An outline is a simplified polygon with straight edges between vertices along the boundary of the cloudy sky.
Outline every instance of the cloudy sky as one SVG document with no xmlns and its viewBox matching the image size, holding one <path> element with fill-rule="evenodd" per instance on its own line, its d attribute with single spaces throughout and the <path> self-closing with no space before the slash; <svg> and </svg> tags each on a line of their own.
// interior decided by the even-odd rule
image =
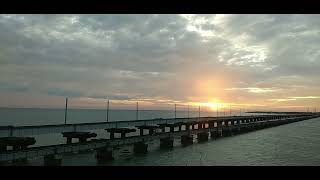
<svg viewBox="0 0 320 180">
<path fill-rule="evenodd" d="M 63 107 L 64 97 L 69 97 L 74 107 L 103 107 L 105 96 L 114 104 L 125 105 L 139 101 L 144 108 L 151 108 L 169 106 L 176 103 L 181 106 L 186 104 L 207 106 L 212 109 L 216 106 L 232 105 L 233 108 L 244 108 L 260 110 L 304 110 L 320 106 L 320 15 L 315 15 L 0 15 L 0 106 L 7 107 Z"/>
</svg>

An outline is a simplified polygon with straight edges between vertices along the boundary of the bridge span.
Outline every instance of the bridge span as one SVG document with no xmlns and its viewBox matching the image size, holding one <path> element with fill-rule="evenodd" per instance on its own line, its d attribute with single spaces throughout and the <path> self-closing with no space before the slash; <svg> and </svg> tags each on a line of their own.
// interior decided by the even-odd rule
<svg viewBox="0 0 320 180">
<path fill-rule="evenodd" d="M 5 148 L 3 143 L 0 139 L 0 162 L 15 161 L 24 161 L 39 157 L 44 157 L 44 165 L 61 165 L 61 155 L 65 153 L 92 150 L 96 151 L 96 157 L 98 161 L 108 161 L 113 159 L 113 149 L 119 146 L 126 145 L 134 145 L 134 153 L 147 153 L 148 141 L 160 140 L 160 148 L 173 148 L 173 143 L 174 139 L 180 139 L 182 145 L 188 145 L 194 143 L 193 137 L 196 136 L 198 142 L 207 141 L 209 138 L 214 139 L 221 137 L 234 135 L 251 131 L 305 120 L 320 117 L 320 113 L 311 113 L 308 114 L 272 115 L 242 116 L 222 117 L 181 118 L 171 119 L 156 119 L 150 120 L 128 121 L 93 123 L 71 124 L 40 126 L 1 127 L 0 132 L 2 138 L 22 138 L 26 136 L 53 133 L 69 133 L 79 138 L 79 142 L 75 143 L 69 141 L 65 144 L 59 144 L 47 146 L 16 148 L 9 150 Z M 116 138 L 110 135 L 110 138 L 103 138 L 87 140 L 88 138 L 82 137 L 88 135 L 83 131 L 94 130 L 97 129 L 106 129 L 110 134 L 115 133 L 121 133 L 121 138 Z M 136 128 L 140 130 L 140 135 L 126 137 L 126 133 L 136 131 Z M 144 130 L 148 130 L 149 134 L 144 134 Z M 82 134 L 78 135 L 77 132 L 83 132 Z M 170 129 L 166 132 L 166 127 Z M 80 141 L 81 138 L 85 140 Z M 161 130 L 160 132 L 155 130 Z"/>
</svg>

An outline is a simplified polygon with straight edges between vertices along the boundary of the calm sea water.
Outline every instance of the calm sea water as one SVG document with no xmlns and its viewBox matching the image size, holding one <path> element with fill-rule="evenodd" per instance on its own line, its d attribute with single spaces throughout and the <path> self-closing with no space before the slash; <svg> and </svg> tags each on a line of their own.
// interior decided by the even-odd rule
<svg viewBox="0 0 320 180">
<path fill-rule="evenodd" d="M 94 156 L 94 152 L 85 152 L 74 154 L 67 154 L 63 155 L 62 165 L 86 165 L 90 166 L 103 165 L 123 166 L 124 165 L 134 166 L 139 165 L 144 165 L 148 166 L 153 165 L 167 166 L 178 165 L 184 166 L 203 165 L 207 166 L 216 165 L 232 165 L 236 166 L 243 165 L 320 165 L 320 129 L 320 118 L 308 120 L 289 124 L 230 137 L 226 137 L 215 140 L 210 140 L 204 143 L 196 143 L 192 145 L 184 147 L 176 139 L 173 150 L 161 150 L 159 147 L 159 142 L 155 141 L 149 144 L 149 152 L 144 155 L 134 155 L 132 151 L 132 146 L 126 146 L 114 151 L 115 161 L 107 163 L 98 164 Z M 16 109 L 0 109 L 0 125 L 25 125 L 48 124 L 56 124 L 64 122 L 64 115 L 63 110 Z M 68 122 L 72 123 L 105 121 L 104 111 L 98 110 L 70 110 Z M 65 141 L 60 134 L 45 135 L 37 136 L 37 145 L 42 145 L 60 143 L 64 143 Z M 135 117 L 135 111 L 115 110 L 110 113 L 110 120 L 129 120 Z M 174 117 L 173 112 L 167 111 L 141 111 L 139 117 L 143 118 Z M 25 165 L 42 165 L 42 158 L 31 160 Z M 103 131 L 98 131 L 98 136 L 103 137 L 108 135 Z M 178 112 L 178 117 L 184 116 L 186 112 Z M 215 112 L 202 116 L 215 116 Z M 198 116 L 198 112 L 192 112 L 192 116 Z"/>
</svg>

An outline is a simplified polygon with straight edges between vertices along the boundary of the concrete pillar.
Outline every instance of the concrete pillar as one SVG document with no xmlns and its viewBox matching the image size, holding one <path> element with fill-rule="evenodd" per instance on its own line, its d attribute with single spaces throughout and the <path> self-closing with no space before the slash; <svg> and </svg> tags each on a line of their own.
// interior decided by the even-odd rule
<svg viewBox="0 0 320 180">
<path fill-rule="evenodd" d="M 160 148 L 173 148 L 173 140 L 174 142 L 173 138 L 171 138 L 167 137 L 169 138 L 164 138 L 160 139 Z"/>
<path fill-rule="evenodd" d="M 181 136 L 181 144 L 184 145 L 188 145 L 193 144 L 193 135 L 189 134 L 191 135 L 185 135 Z"/>
<path fill-rule="evenodd" d="M 17 146 L 13 146 L 13 151 L 17 151 L 21 149 L 19 145 L 15 145 Z"/>
<path fill-rule="evenodd" d="M 4 145 L 0 145 L 0 152 L 6 151 L 7 149 L 8 148 Z"/>
<path fill-rule="evenodd" d="M 232 134 L 239 134 L 240 130 L 240 127 L 236 126 L 234 126 L 232 130 Z"/>
<path fill-rule="evenodd" d="M 219 137 L 220 137 L 219 131 L 217 130 L 215 131 L 211 131 L 210 134 L 211 139 L 215 139 Z"/>
<path fill-rule="evenodd" d="M 125 138 L 126 136 L 125 137 L 126 133 L 124 132 L 121 133 L 121 138 Z"/>
<path fill-rule="evenodd" d="M 149 129 L 149 135 L 153 135 L 154 133 L 154 129 Z"/>
<path fill-rule="evenodd" d="M 44 166 L 61 166 L 62 158 L 62 156 L 60 155 L 55 154 L 52 154 L 44 156 Z"/>
<path fill-rule="evenodd" d="M 208 136 L 209 136 L 207 132 L 201 132 L 203 133 L 198 133 L 197 136 L 198 142 L 208 141 Z"/>
<path fill-rule="evenodd" d="M 71 144 L 72 142 L 72 138 L 71 137 L 67 137 L 67 144 Z"/>
<path fill-rule="evenodd" d="M 96 159 L 99 161 L 110 161 L 114 159 L 113 157 L 113 153 L 111 149 L 110 151 L 107 147 L 102 147 L 104 148 L 100 148 L 96 150 Z"/>
<path fill-rule="evenodd" d="M 170 132 L 174 132 L 174 127 L 172 126 L 170 126 Z"/>
<path fill-rule="evenodd" d="M 115 137 L 114 136 L 114 132 L 110 132 L 110 139 L 114 139 Z"/>
<path fill-rule="evenodd" d="M 209 122 L 208 124 L 208 128 L 213 128 L 214 126 L 214 124 Z"/>
<path fill-rule="evenodd" d="M 231 136 L 232 134 L 229 128 L 223 128 L 222 131 L 222 136 Z"/>
<path fill-rule="evenodd" d="M 87 142 L 87 138 L 83 137 L 81 137 L 80 139 L 79 137 L 79 142 Z"/>
<path fill-rule="evenodd" d="M 148 146 L 149 145 L 144 143 L 144 142 L 137 142 L 139 143 L 135 143 L 134 146 L 134 152 L 137 153 L 147 153 L 148 149 L 147 151 Z"/>
</svg>

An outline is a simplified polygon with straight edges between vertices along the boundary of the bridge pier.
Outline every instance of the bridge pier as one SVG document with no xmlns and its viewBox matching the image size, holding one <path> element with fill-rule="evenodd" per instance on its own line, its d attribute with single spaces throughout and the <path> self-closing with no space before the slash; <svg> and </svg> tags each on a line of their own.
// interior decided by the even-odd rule
<svg viewBox="0 0 320 180">
<path fill-rule="evenodd" d="M 113 153 L 114 152 L 107 147 L 104 147 L 96 149 L 96 158 L 98 162 L 103 162 L 110 161 L 114 160 Z"/>
<path fill-rule="evenodd" d="M 72 138 L 68 137 L 67 138 L 67 144 L 71 144 L 72 142 Z"/>
<path fill-rule="evenodd" d="M 110 132 L 110 139 L 114 139 L 115 137 L 115 133 L 114 132 Z"/>
<path fill-rule="evenodd" d="M 181 144 L 184 145 L 188 145 L 193 144 L 193 135 L 191 134 L 189 135 L 185 135 L 181 136 Z"/>
<path fill-rule="evenodd" d="M 238 128 L 234 126 L 230 126 L 232 127 L 229 127 L 229 132 L 230 130 L 231 135 L 234 135 L 238 133 Z"/>
<path fill-rule="evenodd" d="M 126 137 L 126 133 L 125 132 L 121 132 L 121 138 L 125 138 Z"/>
<path fill-rule="evenodd" d="M 62 156 L 60 155 L 55 154 L 51 154 L 49 155 L 45 155 L 44 158 L 44 166 L 61 166 L 62 160 Z"/>
<path fill-rule="evenodd" d="M 209 136 L 207 132 L 200 132 L 202 133 L 198 133 L 197 136 L 198 142 L 201 142 L 208 141 L 208 136 Z"/>
<path fill-rule="evenodd" d="M 228 137 L 226 136 L 232 136 L 232 133 L 229 127 L 225 127 L 223 128 L 222 129 L 222 136 Z"/>
<path fill-rule="evenodd" d="M 190 125 L 187 123 L 184 124 L 185 129 L 184 127 L 185 131 L 191 130 L 190 129 Z"/>
<path fill-rule="evenodd" d="M 220 133 L 219 133 L 218 129 L 214 130 L 210 132 L 210 137 L 211 139 L 215 139 L 219 137 L 220 137 Z"/>
<path fill-rule="evenodd" d="M 160 141 L 160 148 L 173 148 L 173 144 L 174 140 L 173 138 L 168 137 L 166 138 L 161 138 Z"/>
<path fill-rule="evenodd" d="M 143 153 L 147 153 L 148 151 L 147 147 L 148 149 L 148 144 L 147 144 L 143 142 L 137 142 L 139 143 L 135 143 L 134 146 L 134 152 L 138 154 Z"/>
<path fill-rule="evenodd" d="M 2 152 L 7 151 L 7 147 L 4 145 L 0 145 L 0 152 Z"/>
</svg>

